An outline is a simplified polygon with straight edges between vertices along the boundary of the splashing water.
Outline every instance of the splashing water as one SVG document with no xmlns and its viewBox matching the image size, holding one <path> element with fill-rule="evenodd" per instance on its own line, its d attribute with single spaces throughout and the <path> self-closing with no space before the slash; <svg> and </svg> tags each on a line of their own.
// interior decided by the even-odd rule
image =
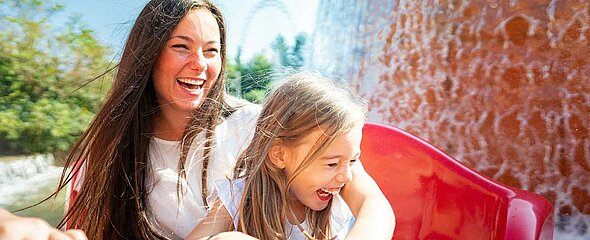
<svg viewBox="0 0 590 240">
<path fill-rule="evenodd" d="M 338 1 L 322 0 L 318 9 L 316 31 L 312 40 L 309 65 L 335 75 L 343 76 L 370 104 L 369 120 L 398 126 L 428 141 L 472 168 L 507 185 L 535 192 L 542 195 L 551 201 L 555 209 L 556 230 L 555 239 L 590 239 L 590 62 L 590 2 L 585 0 L 543 1 L 526 0 L 446 1 Z"/>
<path fill-rule="evenodd" d="M 25 195 L 30 195 L 38 192 L 42 189 L 48 188 L 53 189 L 64 167 L 53 166 L 53 159 L 51 155 L 44 156 L 40 155 L 38 156 L 30 156 L 19 160 L 7 162 L 0 162 L 0 207 L 5 207 L 13 204 Z"/>
</svg>

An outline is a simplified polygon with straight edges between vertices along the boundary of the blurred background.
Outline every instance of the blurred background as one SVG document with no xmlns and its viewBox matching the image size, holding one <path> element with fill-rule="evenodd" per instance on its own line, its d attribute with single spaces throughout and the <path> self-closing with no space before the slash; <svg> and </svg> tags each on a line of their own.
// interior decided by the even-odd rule
<svg viewBox="0 0 590 240">
<path fill-rule="evenodd" d="M 226 17 L 228 32 L 228 89 L 233 94 L 259 103 L 277 73 L 287 68 L 316 70 L 347 82 L 370 103 L 369 120 L 399 127 L 426 140 L 473 169 L 504 184 L 537 193 L 549 199 L 555 208 L 555 239 L 590 239 L 590 62 L 590 1 L 584 0 L 536 1 L 532 0 L 432 1 L 370 0 L 359 1 L 316 0 L 245 0 L 239 1 L 217 0 Z M 110 86 L 110 73 L 90 83 L 89 80 L 110 68 L 116 63 L 128 32 L 146 0 L 72 0 L 68 1 L 0 0 L 0 206 L 13 210 L 34 204 L 52 192 L 63 168 L 62 160 L 73 142 L 90 121 Z M 63 213 L 64 193 L 56 199 L 17 214 L 43 217 L 55 225 Z"/>
</svg>

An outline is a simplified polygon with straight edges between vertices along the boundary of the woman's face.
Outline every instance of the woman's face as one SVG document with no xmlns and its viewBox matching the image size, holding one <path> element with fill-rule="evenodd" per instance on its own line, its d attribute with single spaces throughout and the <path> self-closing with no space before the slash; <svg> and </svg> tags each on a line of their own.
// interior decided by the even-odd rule
<svg viewBox="0 0 590 240">
<path fill-rule="evenodd" d="M 221 70 L 221 40 L 219 27 L 213 15 L 207 9 L 196 9 L 190 11 L 181 20 L 167 41 L 155 64 L 152 74 L 156 95 L 160 105 L 162 113 L 169 116 L 187 116 L 202 104 L 216 82 Z"/>
</svg>

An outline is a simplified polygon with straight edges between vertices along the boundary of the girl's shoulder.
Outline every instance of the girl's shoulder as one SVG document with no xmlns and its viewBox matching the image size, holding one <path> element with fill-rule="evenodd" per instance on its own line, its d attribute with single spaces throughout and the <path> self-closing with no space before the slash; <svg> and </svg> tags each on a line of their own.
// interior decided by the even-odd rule
<svg viewBox="0 0 590 240">
<path fill-rule="evenodd" d="M 346 203 L 341 197 L 340 195 L 336 195 L 333 200 L 331 211 L 331 221 L 333 233 L 338 237 L 335 239 L 343 239 L 348 233 L 351 229 L 355 221 L 355 219 L 350 209 Z"/>
</svg>

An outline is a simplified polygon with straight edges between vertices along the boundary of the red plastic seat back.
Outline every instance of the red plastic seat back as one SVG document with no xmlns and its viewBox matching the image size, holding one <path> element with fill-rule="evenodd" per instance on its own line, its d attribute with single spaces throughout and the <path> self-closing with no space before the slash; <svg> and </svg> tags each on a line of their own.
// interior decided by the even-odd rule
<svg viewBox="0 0 590 240">
<path fill-rule="evenodd" d="M 390 202 L 396 215 L 396 227 L 393 239 L 516 239 L 520 240 L 531 239 L 553 239 L 553 221 L 551 204 L 541 196 L 528 192 L 503 186 L 466 167 L 426 142 L 403 131 L 389 126 L 371 123 L 367 123 L 363 130 L 363 138 L 361 146 L 361 159 L 366 170 L 375 180 Z"/>
</svg>

